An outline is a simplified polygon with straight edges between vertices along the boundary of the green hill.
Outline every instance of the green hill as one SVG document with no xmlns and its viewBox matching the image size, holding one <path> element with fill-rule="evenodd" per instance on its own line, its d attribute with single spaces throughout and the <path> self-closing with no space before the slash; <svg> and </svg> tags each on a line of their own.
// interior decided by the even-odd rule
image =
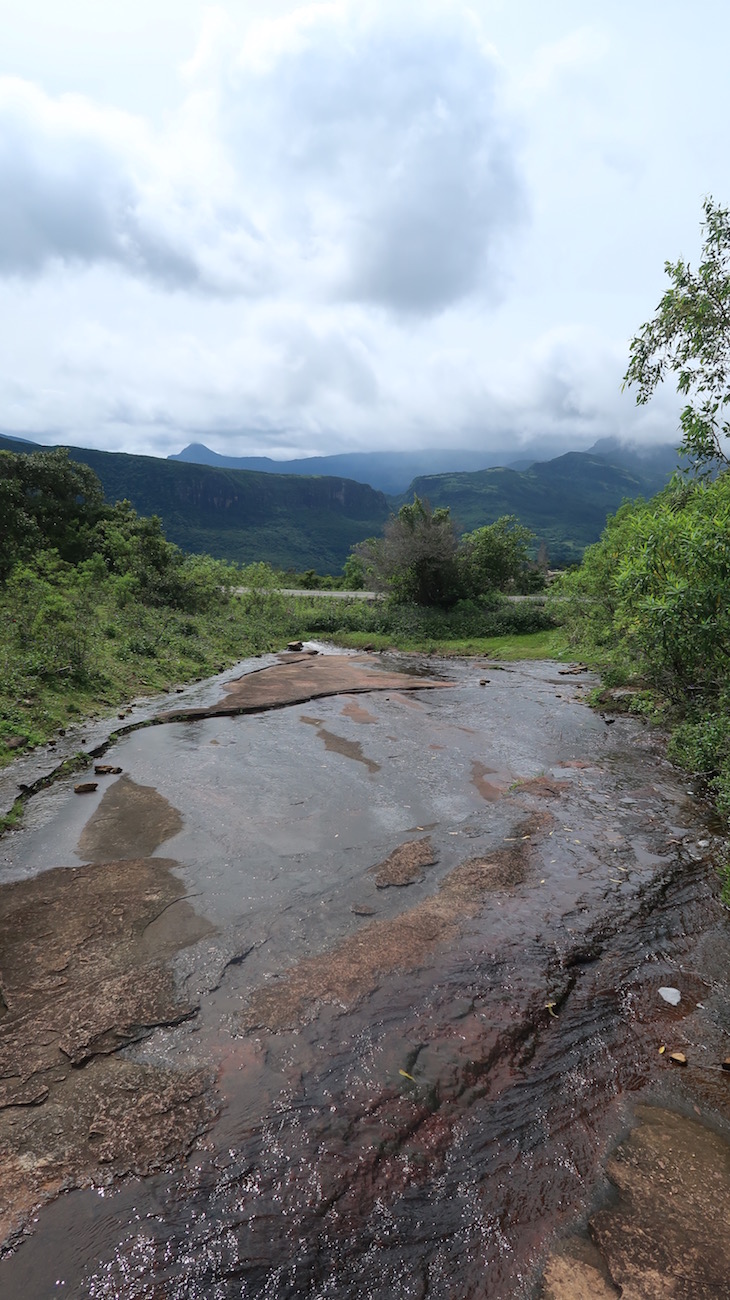
<svg viewBox="0 0 730 1300">
<path fill-rule="evenodd" d="M 241 563 L 264 559 L 276 568 L 315 569 L 323 573 L 340 571 L 353 545 L 363 538 L 380 532 L 390 510 L 386 496 L 368 486 L 342 478 L 267 474 L 249 471 L 221 469 L 137 455 L 71 448 L 70 458 L 90 465 L 100 478 L 107 501 L 128 499 L 140 515 L 159 515 L 168 538 L 189 553 L 202 552 Z M 0 436 L 0 447 L 17 453 L 43 450 L 38 445 Z"/>
<path fill-rule="evenodd" d="M 615 463 L 609 446 L 606 456 L 575 451 L 521 470 L 498 468 L 424 476 L 414 479 L 407 493 L 389 497 L 367 485 L 341 477 L 280 474 L 208 466 L 177 460 L 72 448 L 70 456 L 91 466 L 100 478 L 108 501 L 128 498 L 141 515 L 159 515 L 169 538 L 187 552 L 202 552 L 243 563 L 263 559 L 277 568 L 339 573 L 354 543 L 380 533 L 387 516 L 416 493 L 434 506 L 449 506 L 460 532 L 471 531 L 506 514 L 515 515 L 548 546 L 551 564 L 562 565 L 579 561 L 586 546 L 599 538 L 608 516 L 626 499 L 654 495 L 669 478 L 672 456 L 635 456 L 628 465 Z M 0 436 L 0 446 L 16 452 L 40 450 L 38 444 Z"/>
<path fill-rule="evenodd" d="M 414 479 L 408 493 L 395 500 L 396 505 L 412 498 L 413 493 L 428 500 L 432 507 L 449 506 L 460 533 L 489 523 L 506 514 L 514 514 L 547 545 L 552 565 L 566 565 L 579 561 L 586 546 L 598 540 L 609 514 L 614 513 L 624 499 L 653 495 L 664 486 L 669 476 L 665 468 L 648 463 L 646 468 L 623 468 L 596 454 L 572 452 L 521 471 L 504 468 L 493 468 L 470 473 L 432 475 Z"/>
</svg>

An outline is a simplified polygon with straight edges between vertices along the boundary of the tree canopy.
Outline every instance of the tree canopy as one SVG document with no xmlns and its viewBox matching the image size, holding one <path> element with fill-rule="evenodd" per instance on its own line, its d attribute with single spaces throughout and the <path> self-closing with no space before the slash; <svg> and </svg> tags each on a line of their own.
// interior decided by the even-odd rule
<svg viewBox="0 0 730 1300">
<path fill-rule="evenodd" d="M 512 516 L 505 516 L 459 539 L 448 507 L 432 509 L 429 503 L 415 495 L 413 502 L 402 506 L 386 523 L 382 538 L 369 538 L 355 548 L 354 555 L 361 567 L 362 579 L 389 593 L 395 602 L 447 608 L 461 599 L 475 599 L 490 592 L 509 590 L 527 579 L 530 569 L 528 547 L 534 536 Z"/>
<path fill-rule="evenodd" d="M 637 386 L 637 403 L 646 404 L 668 373 L 676 376 L 677 391 L 689 399 L 680 416 L 683 438 L 680 449 L 698 470 L 710 469 L 714 461 L 730 464 L 726 443 L 730 430 L 726 409 L 730 401 L 730 211 L 716 204 L 710 196 L 704 203 L 702 259 L 696 272 L 682 259 L 664 264 L 671 284 L 659 303 L 653 319 L 645 323 L 630 345 L 630 362 L 624 378 L 624 386 Z"/>
<path fill-rule="evenodd" d="M 65 448 L 27 455 L 0 451 L 0 510 L 3 520 L 3 533 L 0 545 L 0 578 L 5 578 L 16 560 L 29 557 L 43 549 L 55 549 L 64 560 L 74 563 L 89 554 L 91 533 L 103 513 L 104 499 L 100 480 L 89 466 L 71 461 Z"/>
</svg>

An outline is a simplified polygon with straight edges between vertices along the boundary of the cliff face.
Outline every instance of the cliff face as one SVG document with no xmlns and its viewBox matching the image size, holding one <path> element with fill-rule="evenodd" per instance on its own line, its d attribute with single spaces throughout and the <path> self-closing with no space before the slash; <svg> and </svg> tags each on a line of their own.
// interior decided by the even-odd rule
<svg viewBox="0 0 730 1300">
<path fill-rule="evenodd" d="M 277 567 L 301 570 L 312 567 L 321 572 L 340 572 L 353 544 L 380 531 L 390 511 L 386 497 L 369 486 L 343 478 L 284 475 L 216 468 L 149 457 L 84 449 L 70 449 L 71 458 L 90 465 L 100 478 L 108 502 L 128 499 L 140 515 L 159 515 L 168 537 L 188 552 L 202 552 L 243 563 L 264 559 Z M 41 449 L 31 443 L 6 443 L 7 447 L 28 452 Z"/>
</svg>

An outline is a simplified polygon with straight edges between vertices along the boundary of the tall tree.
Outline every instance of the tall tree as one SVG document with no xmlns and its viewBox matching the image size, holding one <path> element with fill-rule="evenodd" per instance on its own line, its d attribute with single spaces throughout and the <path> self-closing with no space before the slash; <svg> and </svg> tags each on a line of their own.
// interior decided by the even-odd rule
<svg viewBox="0 0 730 1300">
<path fill-rule="evenodd" d="M 0 542 L 0 578 L 6 576 L 16 559 L 32 556 L 39 550 L 56 549 L 63 560 L 75 562 L 89 554 L 94 528 L 104 510 L 103 491 L 99 480 L 91 467 L 70 460 L 67 449 L 55 449 L 28 455 L 0 451 L 0 506 L 3 518 L 3 530 Z"/>
<path fill-rule="evenodd" d="M 680 448 L 689 458 L 696 470 L 709 470 L 714 462 L 730 463 L 725 444 L 730 432 L 726 409 L 730 401 L 730 210 L 716 205 L 710 196 L 704 203 L 702 259 L 696 272 L 685 261 L 665 262 L 665 270 L 671 284 L 658 305 L 654 318 L 644 325 L 630 344 L 630 359 L 623 386 L 637 386 L 637 403 L 647 404 L 659 383 L 670 373 L 676 376 L 677 390 L 689 399 L 681 414 L 682 443 Z"/>
<path fill-rule="evenodd" d="M 365 571 L 380 588 L 387 589 L 395 600 L 405 603 L 446 607 L 458 600 L 460 580 L 457 562 L 457 540 L 454 525 L 448 508 L 431 509 L 429 503 L 414 495 L 413 502 L 405 505 L 387 521 L 382 539 L 369 539 L 355 548 L 355 552 L 362 560 Z"/>
</svg>

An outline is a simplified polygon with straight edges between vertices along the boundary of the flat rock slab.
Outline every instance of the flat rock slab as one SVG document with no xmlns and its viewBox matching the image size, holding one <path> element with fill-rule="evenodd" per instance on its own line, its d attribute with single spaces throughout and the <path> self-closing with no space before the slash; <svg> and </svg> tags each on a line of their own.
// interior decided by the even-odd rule
<svg viewBox="0 0 730 1300">
<path fill-rule="evenodd" d="M 452 683 L 421 676 L 384 671 L 377 656 L 322 655 L 314 657 L 294 654 L 280 656 L 279 664 L 251 673 L 226 684 L 224 697 L 217 703 L 206 708 L 175 710 L 158 715 L 158 720 L 187 719 L 259 712 L 333 695 L 393 690 L 451 689 Z"/>
<path fill-rule="evenodd" d="M 0 887 L 0 1241 L 17 1229 L 34 1206 L 65 1187 L 104 1180 L 105 1171 L 146 1173 L 187 1150 L 212 1112 L 206 1093 L 210 1082 L 200 1070 L 174 1073 L 142 1066 L 115 1056 L 119 1049 L 144 1037 L 155 1026 L 177 1024 L 196 1011 L 180 997 L 164 959 L 213 929 L 185 900 L 183 883 L 172 873 L 173 862 L 162 859 L 133 859 L 51 871 Z"/>
<path fill-rule="evenodd" d="M 618 1193 L 617 1202 L 598 1212 L 589 1224 L 594 1244 L 593 1258 L 570 1243 L 551 1257 L 546 1267 L 543 1300 L 581 1300 L 585 1297 L 620 1297 L 624 1300 L 715 1300 L 728 1294 L 727 1208 L 730 1203 L 730 1145 L 720 1136 L 694 1120 L 658 1107 L 642 1106 L 637 1109 L 638 1123 L 608 1162 L 607 1172 Z"/>
<path fill-rule="evenodd" d="M 123 776 L 106 790 L 97 808 L 85 825 L 78 843 L 78 851 L 83 858 L 96 861 L 124 858 L 147 858 L 166 840 L 177 834 L 182 829 L 183 819 L 179 812 L 152 787 L 140 785 L 127 776 Z"/>
<path fill-rule="evenodd" d="M 527 833 L 514 846 L 497 850 L 487 859 L 471 858 L 450 871 L 439 884 L 437 893 L 393 918 L 374 920 L 318 956 L 304 958 L 280 977 L 255 991 L 239 1021 L 243 1029 L 265 1028 L 276 1031 L 295 1027 L 315 1018 L 325 1003 L 348 1009 L 375 989 L 383 977 L 393 972 L 412 970 L 424 964 L 435 950 L 457 936 L 464 921 L 475 914 L 488 892 L 511 889 L 526 878 L 533 847 L 532 839 L 542 827 L 539 817 L 523 823 Z M 416 843 L 422 861 L 432 858 L 429 839 Z"/>
</svg>

